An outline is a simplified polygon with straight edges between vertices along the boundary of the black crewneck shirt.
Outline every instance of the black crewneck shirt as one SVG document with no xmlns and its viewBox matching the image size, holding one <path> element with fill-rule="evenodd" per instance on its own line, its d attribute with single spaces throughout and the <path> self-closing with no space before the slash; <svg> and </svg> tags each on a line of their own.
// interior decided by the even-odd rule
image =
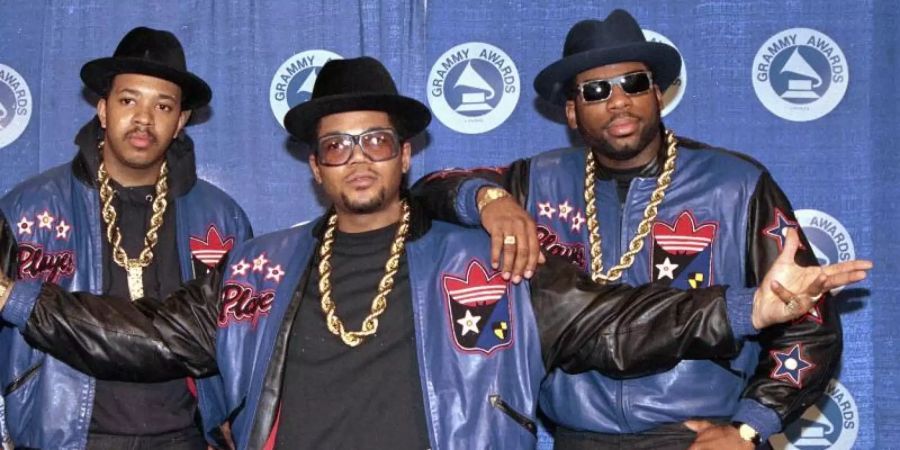
<svg viewBox="0 0 900 450">
<path fill-rule="evenodd" d="M 412 303 L 407 258 L 403 255 L 385 311 L 380 317 L 377 333 L 355 348 L 348 347 L 327 329 L 320 304 L 318 260 L 314 260 L 301 304 L 295 317 L 288 347 L 282 393 L 282 407 L 276 445 L 278 450 L 335 449 L 373 449 L 422 450 L 430 447 L 416 352 Z M 336 231 L 332 257 L 332 297 L 336 305 L 336 313 L 348 330 L 358 330 L 371 308 L 397 228 L 397 224 L 377 230 L 352 234 Z"/>
<path fill-rule="evenodd" d="M 121 435 L 154 435 L 187 429 L 196 428 L 195 421 L 196 400 L 188 389 L 186 380 L 182 379 L 159 383 L 135 383 L 97 380 L 89 433 Z M 151 264 L 143 270 L 144 296 L 163 300 L 182 284 L 176 238 L 174 199 L 169 199 Z M 117 222 L 122 234 L 122 245 L 130 259 L 136 258 L 143 249 L 146 232 L 149 227 L 155 190 L 154 186 L 146 186 L 125 188 L 112 181 L 115 194 L 113 204 L 117 212 Z M 115 301 L 130 301 L 126 271 L 113 261 L 111 246 L 107 240 L 105 223 L 101 223 L 104 260 L 103 279 L 103 293 L 116 297 Z"/>
</svg>

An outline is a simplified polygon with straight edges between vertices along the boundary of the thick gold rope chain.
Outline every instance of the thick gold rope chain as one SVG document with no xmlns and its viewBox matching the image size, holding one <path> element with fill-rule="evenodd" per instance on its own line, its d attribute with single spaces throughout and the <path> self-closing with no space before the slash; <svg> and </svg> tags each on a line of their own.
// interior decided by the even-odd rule
<svg viewBox="0 0 900 450">
<path fill-rule="evenodd" d="M 102 207 L 101 215 L 106 225 L 106 237 L 112 248 L 112 257 L 114 262 L 128 271 L 149 266 L 153 258 L 153 247 L 158 243 L 158 232 L 162 225 L 167 203 L 166 197 L 168 192 L 167 177 L 168 173 L 167 164 L 164 160 L 160 168 L 159 176 L 155 185 L 155 196 L 152 206 L 152 214 L 149 227 L 144 240 L 144 247 L 137 258 L 130 259 L 121 244 L 122 236 L 120 229 L 116 224 L 117 213 L 112 203 L 114 192 L 110 184 L 110 178 L 102 158 L 104 143 L 102 140 L 98 145 L 101 155 L 101 161 L 98 171 L 99 190 Z M 132 300 L 136 300 L 134 291 L 132 293 Z"/>
<path fill-rule="evenodd" d="M 393 242 L 391 246 L 390 255 L 385 265 L 385 273 L 380 281 L 377 294 L 372 302 L 369 315 L 365 318 L 359 331 L 350 331 L 346 330 L 342 321 L 335 313 L 335 304 L 331 297 L 332 293 L 330 278 L 331 274 L 331 267 L 330 262 L 337 219 L 337 214 L 330 215 L 319 252 L 321 260 L 318 266 L 320 279 L 319 284 L 319 289 L 321 297 L 321 308 L 324 314 L 328 330 L 333 334 L 340 337 L 345 344 L 350 347 L 355 347 L 362 343 L 365 338 L 376 333 L 378 326 L 378 318 L 387 308 L 387 297 L 393 288 L 395 275 L 399 267 L 400 258 L 403 253 L 410 220 L 410 210 L 406 201 L 401 201 L 402 217 Z"/>
<path fill-rule="evenodd" d="M 596 163 L 593 153 L 589 148 L 586 152 L 585 187 L 584 193 L 591 258 L 591 276 L 594 281 L 600 283 L 614 282 L 620 279 L 623 274 L 634 262 L 634 258 L 642 249 L 645 237 L 650 233 L 651 226 L 657 215 L 659 205 L 665 197 L 665 191 L 671 182 L 671 177 L 675 169 L 675 161 L 677 154 L 677 140 L 672 130 L 666 130 L 665 134 L 667 145 L 667 156 L 662 170 L 657 179 L 657 184 L 644 211 L 644 217 L 637 227 L 636 234 L 630 242 L 628 250 L 621 256 L 619 264 L 612 267 L 607 274 L 603 274 L 602 243 L 599 228 L 595 193 Z"/>
</svg>

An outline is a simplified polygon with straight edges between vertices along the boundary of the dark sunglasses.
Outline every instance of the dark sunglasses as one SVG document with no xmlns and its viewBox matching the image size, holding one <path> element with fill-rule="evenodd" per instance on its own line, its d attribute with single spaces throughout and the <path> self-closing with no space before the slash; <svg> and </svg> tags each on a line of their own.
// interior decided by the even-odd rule
<svg viewBox="0 0 900 450">
<path fill-rule="evenodd" d="M 325 136 L 319 139 L 316 149 L 317 163 L 326 166 L 340 166 L 345 164 L 351 159 L 355 146 L 359 145 L 364 155 L 372 162 L 378 162 L 393 159 L 399 154 L 400 145 L 397 133 L 391 129 L 374 129 L 357 135 L 349 134 L 336 134 Z"/>
<path fill-rule="evenodd" d="M 620 86 L 623 91 L 626 95 L 637 95 L 648 91 L 651 87 L 653 82 L 651 73 L 648 71 L 642 71 L 622 75 L 606 79 L 598 79 L 585 81 L 576 85 L 575 89 L 586 103 L 599 102 L 609 99 L 612 93 L 612 89 L 616 85 Z"/>
</svg>

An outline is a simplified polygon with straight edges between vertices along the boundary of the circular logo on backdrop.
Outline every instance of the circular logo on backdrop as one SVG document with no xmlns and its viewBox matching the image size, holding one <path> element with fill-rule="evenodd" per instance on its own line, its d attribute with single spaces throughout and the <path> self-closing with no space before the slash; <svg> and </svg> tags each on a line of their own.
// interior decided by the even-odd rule
<svg viewBox="0 0 900 450">
<path fill-rule="evenodd" d="M 326 62 L 332 59 L 342 59 L 341 55 L 325 50 L 308 50 L 294 55 L 285 61 L 275 73 L 270 88 L 270 105 L 273 113 L 279 124 L 283 126 L 283 119 L 290 108 L 298 104 L 309 100 L 319 71 Z"/>
<path fill-rule="evenodd" d="M 25 130 L 30 120 L 32 109 L 32 98 L 30 90 L 25 80 L 17 71 L 6 65 L 0 63 L 0 148 L 7 146 L 16 140 Z"/>
<path fill-rule="evenodd" d="M 835 218 L 824 212 L 811 209 L 795 210 L 795 215 L 799 224 L 802 228 L 817 258 L 822 265 L 839 263 L 855 259 L 855 250 L 852 238 L 843 225 Z M 832 293 L 840 292 L 841 288 L 835 288 Z"/>
<path fill-rule="evenodd" d="M 857 438 L 859 427 L 859 412 L 854 398 L 844 385 L 832 378 L 821 399 L 814 405 L 808 408 L 800 418 L 787 426 L 782 433 L 771 436 L 769 442 L 775 450 L 851 450 Z"/>
<path fill-rule="evenodd" d="M 846 92 L 849 76 L 846 59 L 841 49 L 830 37 L 816 30 L 805 28 L 792 28 L 778 33 L 768 39 L 757 52 L 752 68 L 753 86 L 758 98 L 767 109 L 777 116 L 792 121 L 811 121 L 826 115 L 838 105 Z"/>
<path fill-rule="evenodd" d="M 678 106 L 686 89 L 687 78 L 685 62 L 679 49 L 679 54 L 681 58 L 681 67 L 680 74 L 663 94 L 663 108 L 660 114 L 664 117 Z M 644 38 L 651 42 L 657 42 L 669 45 L 678 49 L 671 40 L 661 34 L 648 29 L 643 29 Z"/>
<path fill-rule="evenodd" d="M 517 104 L 520 92 L 520 77 L 515 63 L 504 51 L 490 44 L 478 42 L 470 42 L 453 47 L 438 58 L 430 72 L 428 82 L 428 99 L 430 107 L 435 116 L 446 126 L 460 133 L 475 134 L 487 132 L 499 126 L 511 115 Z"/>
</svg>

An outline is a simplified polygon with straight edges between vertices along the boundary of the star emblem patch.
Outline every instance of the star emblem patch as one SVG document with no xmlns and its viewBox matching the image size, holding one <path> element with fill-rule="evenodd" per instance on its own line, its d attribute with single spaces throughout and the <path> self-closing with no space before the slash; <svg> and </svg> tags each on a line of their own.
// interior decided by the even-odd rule
<svg viewBox="0 0 900 450">
<path fill-rule="evenodd" d="M 17 224 L 17 228 L 20 236 L 27 234 L 31 235 L 33 232 L 33 228 L 34 223 L 33 221 L 29 221 L 27 217 L 23 216 Z"/>
<path fill-rule="evenodd" d="M 786 240 L 788 228 L 794 228 L 800 231 L 798 224 L 795 220 L 791 220 L 779 209 L 775 207 L 773 222 L 762 231 L 764 236 L 773 240 L 776 242 L 779 252 L 783 249 Z"/>
<path fill-rule="evenodd" d="M 511 311 L 507 282 L 500 276 L 500 272 L 489 275 L 485 265 L 477 260 L 472 260 L 466 267 L 466 272 L 464 276 L 446 274 L 442 276 L 442 286 L 449 315 L 452 336 L 456 347 L 463 351 L 489 354 L 498 349 L 510 345 L 513 337 L 510 317 Z"/>
<path fill-rule="evenodd" d="M 798 343 L 789 349 L 781 351 L 773 350 L 770 353 L 772 358 L 776 361 L 776 365 L 771 374 L 771 378 L 783 381 L 790 383 L 799 389 L 803 387 L 803 376 L 805 372 L 815 367 L 814 363 L 803 359 L 802 349 L 802 345 Z"/>
</svg>

